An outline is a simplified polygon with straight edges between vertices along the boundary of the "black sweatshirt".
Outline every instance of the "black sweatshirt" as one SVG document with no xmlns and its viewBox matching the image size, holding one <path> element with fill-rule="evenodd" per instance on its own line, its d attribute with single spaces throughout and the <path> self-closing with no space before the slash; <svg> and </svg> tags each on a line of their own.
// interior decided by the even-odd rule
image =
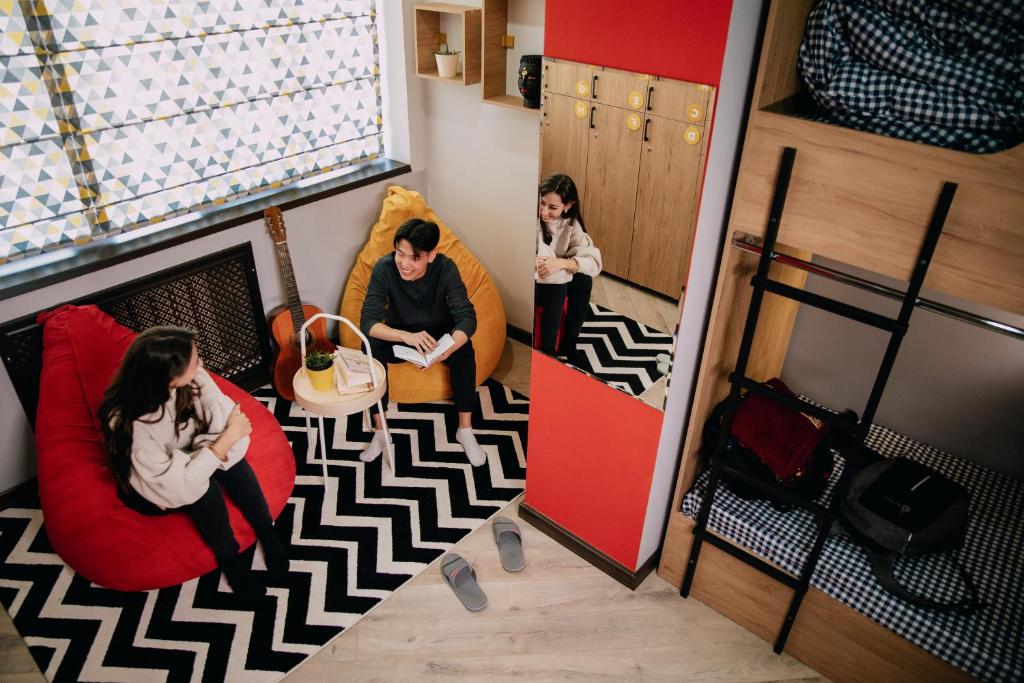
<svg viewBox="0 0 1024 683">
<path fill-rule="evenodd" d="M 366 336 L 374 325 L 382 322 L 391 327 L 404 331 L 439 330 L 451 331 L 460 330 L 471 338 L 476 328 L 476 315 L 457 267 L 453 261 L 443 254 L 437 254 L 433 262 L 429 263 L 423 276 L 417 280 L 407 281 L 401 278 L 392 252 L 380 258 L 373 267 L 360 318 L 360 328 Z"/>
</svg>

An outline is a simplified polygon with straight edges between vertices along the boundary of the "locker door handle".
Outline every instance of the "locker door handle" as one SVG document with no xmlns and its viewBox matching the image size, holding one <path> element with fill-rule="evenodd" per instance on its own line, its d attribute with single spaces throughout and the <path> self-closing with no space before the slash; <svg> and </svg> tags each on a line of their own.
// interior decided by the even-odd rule
<svg viewBox="0 0 1024 683">
<path fill-rule="evenodd" d="M 654 89 L 653 86 L 648 86 L 646 111 L 652 111 L 651 100 Z"/>
<path fill-rule="evenodd" d="M 594 73 L 592 80 L 591 95 L 592 99 L 597 99 L 597 84 L 598 76 Z"/>
<path fill-rule="evenodd" d="M 589 126 L 591 129 L 595 128 L 594 119 L 594 114 L 597 108 L 592 106 L 591 108 L 589 120 Z"/>
<path fill-rule="evenodd" d="M 643 131 L 643 142 L 649 142 L 648 133 L 648 127 L 650 122 L 650 118 L 646 118 L 645 121 Z"/>
</svg>

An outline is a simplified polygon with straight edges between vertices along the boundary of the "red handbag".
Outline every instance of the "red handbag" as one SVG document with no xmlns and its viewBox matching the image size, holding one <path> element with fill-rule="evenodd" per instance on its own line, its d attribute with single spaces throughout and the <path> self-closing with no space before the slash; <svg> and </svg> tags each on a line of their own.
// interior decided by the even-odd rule
<svg viewBox="0 0 1024 683">
<path fill-rule="evenodd" d="M 763 463 L 771 469 L 777 479 L 788 486 L 809 469 L 815 449 L 828 433 L 828 425 L 821 420 L 793 409 L 761 394 L 748 392 L 737 408 L 730 433 L 745 447 L 754 452 Z M 774 378 L 765 383 L 775 391 L 790 397 L 796 397 L 780 379 Z"/>
</svg>

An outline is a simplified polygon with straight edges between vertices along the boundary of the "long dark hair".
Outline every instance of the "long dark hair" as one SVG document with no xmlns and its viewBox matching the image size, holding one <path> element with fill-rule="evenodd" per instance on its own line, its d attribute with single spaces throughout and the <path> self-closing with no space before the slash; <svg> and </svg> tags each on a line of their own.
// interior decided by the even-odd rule
<svg viewBox="0 0 1024 683">
<path fill-rule="evenodd" d="M 191 330 L 174 327 L 153 327 L 139 334 L 128 348 L 110 385 L 106 390 L 98 411 L 108 462 L 119 490 L 127 494 L 130 490 L 131 455 L 134 421 L 148 414 L 161 411 L 151 422 L 157 422 L 164 418 L 165 405 L 171 396 L 170 382 L 187 371 L 191 362 L 196 336 Z M 199 393 L 195 383 L 175 389 L 175 434 L 192 418 L 200 419 L 194 408 L 193 398 Z"/>
<path fill-rule="evenodd" d="M 548 193 L 556 193 L 565 205 L 572 202 L 572 206 L 563 212 L 562 219 L 573 219 L 578 222 L 582 230 L 586 232 L 585 226 L 581 212 L 578 191 L 572 178 L 564 174 L 554 174 L 544 179 L 539 185 L 538 200 Z M 546 225 L 542 223 L 542 235 L 545 243 L 550 244 L 553 238 Z"/>
</svg>

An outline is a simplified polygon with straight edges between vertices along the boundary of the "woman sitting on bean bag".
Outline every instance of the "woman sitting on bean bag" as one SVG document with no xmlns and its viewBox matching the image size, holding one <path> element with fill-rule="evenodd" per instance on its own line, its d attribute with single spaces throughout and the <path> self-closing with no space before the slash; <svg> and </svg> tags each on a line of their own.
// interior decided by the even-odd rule
<svg viewBox="0 0 1024 683">
<path fill-rule="evenodd" d="M 268 506 L 256 476 L 244 457 L 249 445 L 250 421 L 240 408 L 220 390 L 201 364 L 192 332 L 176 327 L 154 327 L 139 334 L 129 347 L 98 410 L 105 448 L 120 499 L 129 507 L 145 515 L 161 515 L 182 511 L 191 517 L 235 593 L 250 599 L 266 592 L 239 557 L 239 544 L 232 531 L 222 488 L 226 491 L 259 536 L 269 570 L 277 574 L 288 570 L 288 557 L 275 531 Z"/>
</svg>

